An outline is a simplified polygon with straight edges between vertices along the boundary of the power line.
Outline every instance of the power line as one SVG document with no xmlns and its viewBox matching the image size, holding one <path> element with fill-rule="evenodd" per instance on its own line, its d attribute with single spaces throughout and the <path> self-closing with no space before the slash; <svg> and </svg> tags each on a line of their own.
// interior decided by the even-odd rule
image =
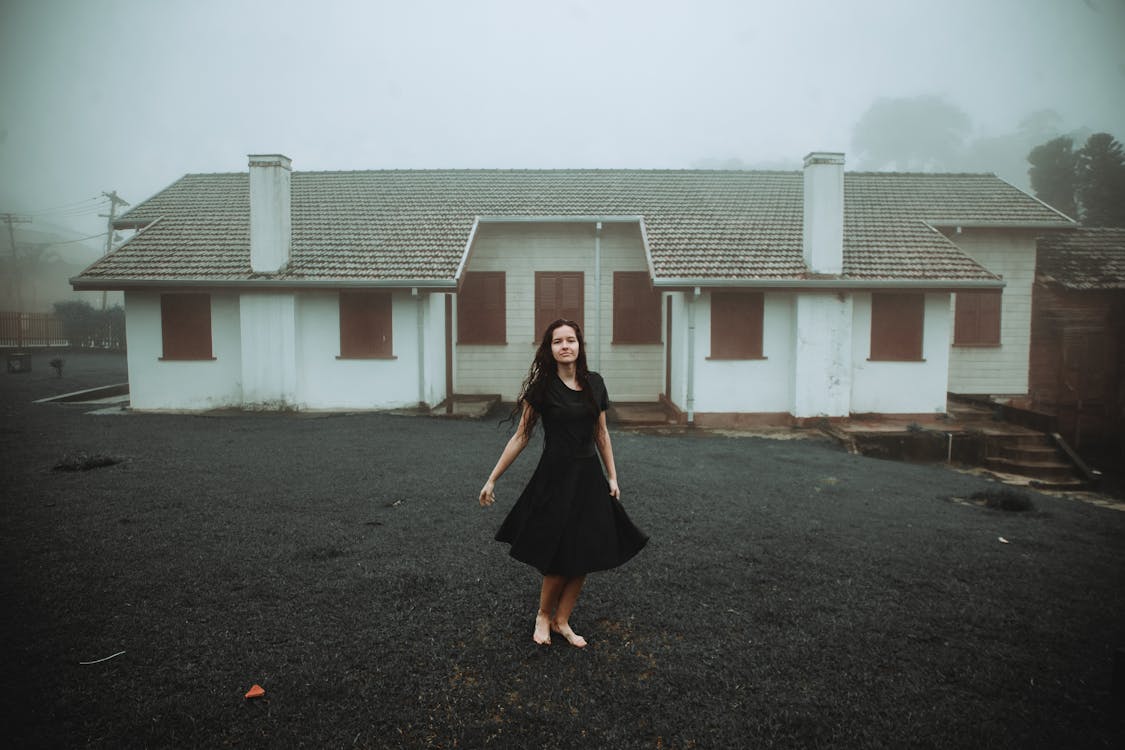
<svg viewBox="0 0 1125 750">
<path fill-rule="evenodd" d="M 105 199 L 99 196 L 82 200 L 50 207 L 21 212 L 21 215 L 28 216 L 37 216 L 53 214 L 69 214 L 85 212 L 90 212 L 98 210 Z"/>
<path fill-rule="evenodd" d="M 75 243 L 98 238 L 105 237 L 108 232 L 102 232 L 97 234 L 77 239 L 59 241 L 57 242 L 45 243 L 52 247 L 54 246 Z"/>
</svg>

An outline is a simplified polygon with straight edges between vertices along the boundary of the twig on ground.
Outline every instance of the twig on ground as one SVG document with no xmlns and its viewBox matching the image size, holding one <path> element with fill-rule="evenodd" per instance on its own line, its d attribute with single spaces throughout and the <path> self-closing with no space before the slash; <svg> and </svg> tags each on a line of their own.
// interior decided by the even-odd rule
<svg viewBox="0 0 1125 750">
<path fill-rule="evenodd" d="M 107 661 L 121 655 L 126 652 L 123 650 L 110 655 L 103 658 L 90 661 L 84 661 L 78 663 L 81 665 L 91 665 Z"/>
</svg>

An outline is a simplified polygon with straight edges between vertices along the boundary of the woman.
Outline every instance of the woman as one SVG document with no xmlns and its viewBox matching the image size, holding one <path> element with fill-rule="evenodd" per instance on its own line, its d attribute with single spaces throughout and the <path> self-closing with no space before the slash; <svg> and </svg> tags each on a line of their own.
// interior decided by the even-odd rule
<svg viewBox="0 0 1125 750">
<path fill-rule="evenodd" d="M 635 555 L 647 542 L 647 536 L 632 524 L 621 505 L 612 447 L 606 424 L 607 392 L 601 376 L 588 370 L 581 328 L 574 321 L 559 319 L 547 326 L 512 414 L 520 414 L 520 423 L 480 492 L 479 503 L 487 507 L 495 501 L 495 483 L 525 448 L 536 423 L 542 418 L 546 442 L 535 473 L 496 534 L 496 540 L 511 544 L 511 556 L 536 568 L 544 575 L 532 640 L 541 645 L 550 644 L 551 631 L 562 635 L 571 645 L 581 648 L 587 643 L 568 623 L 587 573 L 619 566 Z M 599 454 L 609 478 L 603 474 Z"/>
</svg>

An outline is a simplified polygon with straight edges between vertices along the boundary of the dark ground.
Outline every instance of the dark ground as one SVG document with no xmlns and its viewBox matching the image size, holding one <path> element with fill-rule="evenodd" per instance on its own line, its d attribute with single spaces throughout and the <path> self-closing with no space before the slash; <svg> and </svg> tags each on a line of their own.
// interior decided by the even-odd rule
<svg viewBox="0 0 1125 750">
<path fill-rule="evenodd" d="M 497 507 L 481 510 L 475 496 L 507 437 L 497 424 L 375 414 L 89 415 L 90 406 L 29 403 L 35 397 L 124 380 L 122 356 L 69 354 L 60 380 L 38 355 L 30 375 L 0 374 L 3 468 L 0 532 L 3 736 L 14 747 L 754 747 L 1121 747 L 1125 698 L 1111 696 L 1113 652 L 1125 646 L 1125 512 L 1032 493 L 1036 510 L 1015 514 L 952 501 L 997 485 L 941 467 L 900 464 L 850 455 L 825 441 L 614 434 L 625 503 L 652 543 L 624 568 L 591 576 L 572 622 L 592 643 L 584 652 L 559 643 L 539 649 L 529 639 L 539 580 L 490 538 L 536 463 L 535 445 L 499 483 Z M 111 456 L 121 463 L 82 472 L 52 471 L 53 465 L 81 454 Z M 242 698 L 254 682 L 267 690 L 264 699 Z"/>
</svg>

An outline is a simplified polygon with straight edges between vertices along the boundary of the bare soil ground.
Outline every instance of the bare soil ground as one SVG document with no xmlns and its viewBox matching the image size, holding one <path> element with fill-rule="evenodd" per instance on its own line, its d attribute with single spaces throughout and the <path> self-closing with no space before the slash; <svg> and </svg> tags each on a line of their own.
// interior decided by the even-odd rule
<svg viewBox="0 0 1125 750">
<path fill-rule="evenodd" d="M 375 414 L 92 415 L 80 404 L 31 404 L 34 398 L 124 380 L 124 359 L 116 355 L 65 354 L 64 377 L 58 379 L 38 354 L 29 375 L 0 374 L 2 497 L 0 504 L 0 629 L 5 650 L 0 706 L 4 736 L 12 747 L 516 747 L 571 748 L 890 747 L 1121 748 L 1125 699 L 1113 691 L 1113 653 L 1125 645 L 1125 512 L 1031 492 L 1034 510 L 1005 513 L 966 500 L 997 486 L 983 477 L 850 455 L 828 443 L 703 435 L 614 434 L 625 503 L 653 541 L 628 566 L 590 577 L 572 623 L 590 640 L 589 648 L 535 647 L 530 637 L 538 584 L 536 573 L 511 560 L 491 535 L 534 467 L 537 445 L 500 481 L 498 506 L 482 511 L 475 496 L 508 435 L 493 419 L 477 422 Z M 100 457 L 117 462 L 70 472 L 53 468 Z M 254 683 L 266 689 L 261 699 L 242 697 Z"/>
</svg>

